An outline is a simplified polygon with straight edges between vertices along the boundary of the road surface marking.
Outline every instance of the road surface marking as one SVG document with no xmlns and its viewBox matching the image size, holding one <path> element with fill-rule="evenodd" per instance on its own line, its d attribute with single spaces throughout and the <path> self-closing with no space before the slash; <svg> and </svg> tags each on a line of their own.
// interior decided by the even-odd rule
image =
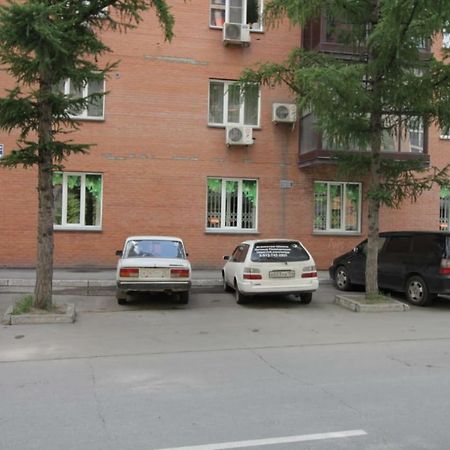
<svg viewBox="0 0 450 450">
<path fill-rule="evenodd" d="M 158 450 L 222 450 L 238 448 L 253 447 L 290 443 L 310 441 L 341 438 L 346 438 L 367 435 L 367 433 L 363 430 L 349 430 L 347 431 L 343 431 L 323 433 L 302 435 L 271 438 L 263 439 L 228 442 L 191 446 L 176 447 L 160 449 Z"/>
</svg>

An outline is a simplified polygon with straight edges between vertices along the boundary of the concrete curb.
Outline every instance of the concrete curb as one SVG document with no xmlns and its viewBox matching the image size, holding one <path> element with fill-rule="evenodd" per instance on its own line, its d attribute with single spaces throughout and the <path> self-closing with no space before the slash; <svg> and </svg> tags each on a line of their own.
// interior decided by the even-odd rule
<svg viewBox="0 0 450 450">
<path fill-rule="evenodd" d="M 335 296 L 335 303 L 343 307 L 351 310 L 355 312 L 402 312 L 410 310 L 409 305 L 393 299 L 386 303 L 382 303 L 370 304 L 364 303 L 360 300 L 364 299 L 364 295 L 344 295 L 340 294 Z"/>
<path fill-rule="evenodd" d="M 7 325 L 38 324 L 68 323 L 74 323 L 76 315 L 75 306 L 73 303 L 65 303 L 66 307 L 65 313 L 33 314 L 27 314 L 13 315 L 12 313 L 14 306 L 10 305 L 4 315 L 1 323 Z"/>
</svg>

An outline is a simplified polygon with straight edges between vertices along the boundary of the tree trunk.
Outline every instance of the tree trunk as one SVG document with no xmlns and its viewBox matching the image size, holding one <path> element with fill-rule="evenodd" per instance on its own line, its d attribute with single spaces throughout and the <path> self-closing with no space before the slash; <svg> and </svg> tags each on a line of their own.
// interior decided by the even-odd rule
<svg viewBox="0 0 450 450">
<path fill-rule="evenodd" d="M 369 197 L 368 204 L 368 241 L 366 259 L 366 269 L 365 276 L 366 296 L 369 297 L 378 294 L 378 252 L 379 214 L 380 205 L 378 200 L 371 197 Z M 380 164 L 379 160 L 380 154 L 374 154 L 372 159 L 370 176 L 369 189 L 371 191 L 375 190 L 380 185 L 380 174 L 379 172 Z"/>
<path fill-rule="evenodd" d="M 380 164 L 381 142 L 383 127 L 381 102 L 382 104 L 382 95 L 380 91 L 380 85 L 383 75 L 376 66 L 377 56 L 377 49 L 369 47 L 368 56 L 368 66 L 374 65 L 375 69 L 370 75 L 369 79 L 372 98 L 372 109 L 370 113 L 370 126 L 371 136 L 370 140 L 371 160 L 368 191 L 368 241 L 366 259 L 365 286 L 366 290 L 366 297 L 370 297 L 378 294 L 378 248 L 379 216 L 380 202 L 377 195 L 381 182 Z M 372 30 L 378 22 L 380 12 L 379 5 L 379 0 L 372 0 Z"/>
<path fill-rule="evenodd" d="M 53 233 L 54 213 L 53 190 L 53 165 L 52 150 L 50 145 L 52 140 L 52 114 L 51 107 L 45 99 L 45 94 L 51 90 L 51 84 L 42 75 L 40 86 L 41 91 L 44 95 L 40 105 L 40 120 L 38 134 L 39 145 L 38 182 L 38 213 L 37 246 L 36 281 L 34 295 L 34 307 L 44 309 L 50 309 L 52 305 L 53 254 Z"/>
</svg>

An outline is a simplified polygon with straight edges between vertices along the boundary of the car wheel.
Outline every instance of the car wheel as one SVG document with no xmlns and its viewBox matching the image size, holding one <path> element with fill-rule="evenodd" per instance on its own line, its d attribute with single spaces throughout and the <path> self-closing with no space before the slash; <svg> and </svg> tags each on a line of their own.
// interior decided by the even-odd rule
<svg viewBox="0 0 450 450">
<path fill-rule="evenodd" d="M 126 305 L 127 303 L 127 299 L 125 298 L 117 298 L 117 301 L 119 305 Z"/>
<path fill-rule="evenodd" d="M 429 305 L 432 301 L 434 297 L 429 291 L 425 281 L 419 276 L 411 276 L 407 281 L 405 291 L 406 297 L 409 302 L 414 305 L 421 306 L 425 306 Z"/>
<path fill-rule="evenodd" d="M 240 304 L 244 304 L 246 303 L 248 299 L 246 295 L 240 292 L 236 281 L 234 290 L 235 294 L 236 303 Z"/>
<path fill-rule="evenodd" d="M 223 274 L 222 273 L 223 285 L 223 290 L 226 292 L 231 292 L 232 290 L 228 284 L 227 283 L 225 279 L 225 275 Z"/>
<path fill-rule="evenodd" d="M 189 300 L 189 291 L 184 291 L 179 294 L 179 303 L 182 304 L 188 304 Z"/>
<path fill-rule="evenodd" d="M 340 266 L 336 269 L 334 279 L 336 286 L 339 290 L 345 291 L 350 289 L 351 285 L 350 278 L 348 271 L 344 266 Z"/>
<path fill-rule="evenodd" d="M 311 303 L 312 299 L 312 293 L 301 293 L 300 296 L 300 303 L 303 304 L 307 304 Z"/>
</svg>

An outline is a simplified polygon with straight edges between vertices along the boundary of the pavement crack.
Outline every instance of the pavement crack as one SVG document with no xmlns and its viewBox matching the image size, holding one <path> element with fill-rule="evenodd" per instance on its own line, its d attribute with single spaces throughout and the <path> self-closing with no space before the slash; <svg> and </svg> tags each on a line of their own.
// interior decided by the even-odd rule
<svg viewBox="0 0 450 450">
<path fill-rule="evenodd" d="M 260 354 L 253 349 L 249 349 L 251 352 L 252 353 L 259 358 L 262 362 L 280 375 L 287 377 L 291 377 L 289 375 L 278 368 L 274 365 L 270 363 Z"/>
<path fill-rule="evenodd" d="M 106 423 L 105 417 L 102 411 L 101 403 L 97 391 L 97 381 L 94 368 L 91 361 L 88 360 L 87 363 L 90 371 L 93 388 L 93 393 L 95 404 L 97 415 L 101 421 L 101 425 L 105 433 L 106 439 L 111 445 L 111 442 Z"/>
<path fill-rule="evenodd" d="M 407 367 L 412 367 L 412 364 L 409 363 L 405 361 L 400 359 L 393 356 L 387 356 L 387 360 L 388 359 L 392 361 L 397 362 L 401 364 L 406 366 Z"/>
</svg>

